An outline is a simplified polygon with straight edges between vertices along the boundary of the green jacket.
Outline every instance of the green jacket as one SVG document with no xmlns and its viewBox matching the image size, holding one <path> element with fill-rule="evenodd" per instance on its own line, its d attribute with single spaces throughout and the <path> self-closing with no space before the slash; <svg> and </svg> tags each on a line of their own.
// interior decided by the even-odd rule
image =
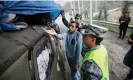
<svg viewBox="0 0 133 80">
<path fill-rule="evenodd" d="M 62 20 L 65 26 L 69 28 L 69 23 L 64 16 L 63 18 L 62 16 Z"/>
</svg>

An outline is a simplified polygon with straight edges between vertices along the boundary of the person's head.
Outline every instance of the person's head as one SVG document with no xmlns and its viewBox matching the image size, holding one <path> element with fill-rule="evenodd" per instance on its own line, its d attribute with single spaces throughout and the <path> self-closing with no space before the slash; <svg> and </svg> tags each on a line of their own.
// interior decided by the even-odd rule
<svg viewBox="0 0 133 80">
<path fill-rule="evenodd" d="M 88 48 L 92 48 L 98 45 L 100 45 L 100 44 L 103 39 L 102 37 L 99 37 L 99 35 L 94 33 L 85 33 L 87 34 L 83 34 L 83 42 Z"/>
<path fill-rule="evenodd" d="M 81 22 L 81 15 L 80 14 L 76 14 L 75 17 L 75 21 L 79 23 Z"/>
<path fill-rule="evenodd" d="M 126 14 L 125 12 L 125 17 L 129 17 L 129 12 L 127 12 Z"/>
<path fill-rule="evenodd" d="M 69 31 L 73 33 L 79 30 L 79 23 L 75 22 L 77 21 L 72 21 L 70 24 L 70 26 Z"/>
<path fill-rule="evenodd" d="M 129 17 L 129 13 L 131 12 L 128 11 L 124 11 L 126 12 L 122 12 L 122 15 L 126 17 Z"/>
</svg>

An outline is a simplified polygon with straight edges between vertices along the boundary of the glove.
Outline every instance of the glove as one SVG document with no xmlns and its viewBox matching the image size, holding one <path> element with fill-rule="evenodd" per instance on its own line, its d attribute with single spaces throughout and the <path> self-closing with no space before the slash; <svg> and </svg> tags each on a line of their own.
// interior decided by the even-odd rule
<svg viewBox="0 0 133 80">
<path fill-rule="evenodd" d="M 129 41 L 128 42 L 129 45 L 133 45 L 133 42 Z"/>
<path fill-rule="evenodd" d="M 73 66 L 74 73 L 75 72 L 77 72 L 78 68 L 78 66 Z"/>
<path fill-rule="evenodd" d="M 128 39 L 127 42 L 129 45 L 133 45 L 133 41 L 130 39 Z"/>
</svg>

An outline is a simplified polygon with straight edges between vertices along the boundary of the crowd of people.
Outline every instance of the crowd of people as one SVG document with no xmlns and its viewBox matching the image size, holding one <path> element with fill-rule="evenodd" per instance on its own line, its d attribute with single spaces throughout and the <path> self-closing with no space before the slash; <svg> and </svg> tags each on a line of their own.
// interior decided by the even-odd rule
<svg viewBox="0 0 133 80">
<path fill-rule="evenodd" d="M 101 43 L 103 39 L 103 37 L 101 37 L 99 32 L 95 30 L 92 29 L 88 31 L 82 31 L 83 24 L 82 22 L 82 18 L 80 14 L 76 14 L 74 18 L 75 18 L 73 21 L 72 17 L 69 23 L 65 17 L 65 13 L 63 10 L 61 14 L 62 16 L 62 21 L 67 28 L 69 28 L 70 29 L 66 32 L 62 34 L 58 34 L 59 31 L 55 31 L 54 29 L 49 30 L 45 30 L 45 32 L 46 32 L 59 38 L 59 39 L 63 39 L 65 43 L 65 48 L 67 59 L 68 60 L 71 71 L 71 74 L 72 80 L 109 80 L 109 76 L 108 59 L 108 54 L 106 49 Z M 25 16 L 13 14 L 9 14 L 6 16 L 1 16 L 2 20 L 1 18 L 0 22 L 10 22 L 14 23 L 15 27 L 15 30 L 21 28 L 25 28 L 29 25 L 26 22 L 22 21 L 22 17 L 27 19 L 27 17 L 29 18 L 33 17 L 33 16 L 29 16 L 29 17 L 25 15 Z M 132 32 L 127 41 L 130 46 L 131 44 L 131 48 L 130 49 L 125 56 L 123 63 L 131 69 L 125 80 L 129 80 L 133 79 L 133 32 Z M 123 12 L 119 19 L 120 26 L 119 27 L 120 33 L 119 31 L 119 36 L 118 38 L 124 39 L 126 32 L 128 28 L 128 24 L 130 23 L 131 19 L 129 15 L 129 12 Z M 41 15 L 39 20 L 35 18 L 36 25 L 37 24 L 45 24 L 44 20 L 42 21 L 40 21 L 42 16 L 46 19 L 48 19 L 48 17 L 46 17 L 51 15 L 49 14 L 44 16 L 44 14 L 36 14 L 35 16 Z M 15 19 L 14 19 L 16 16 L 20 18 L 21 19 L 20 21 L 16 23 Z M 27 21 L 30 23 L 34 23 L 35 24 L 32 20 L 28 19 Z M 2 5 L 0 5 L 0 10 L 4 9 Z M 83 59 L 80 62 L 80 58 L 81 54 Z M 52 24 L 55 26 L 56 26 L 56 24 Z M 9 23 L 8 25 L 10 26 Z M 43 11 L 42 9 L 41 11 Z M 7 17 L 8 15 L 8 19 Z M 13 18 L 14 20 L 12 20 Z M 6 25 L 7 27 L 7 24 Z"/>
<path fill-rule="evenodd" d="M 68 60 L 71 71 L 71 75 L 73 80 L 109 80 L 109 76 L 108 61 L 108 54 L 106 49 L 101 43 L 103 39 L 97 31 L 93 30 L 85 31 L 81 31 L 83 25 L 81 21 L 82 21 L 82 18 L 80 14 L 76 14 L 75 17 L 75 21 L 71 18 L 70 22 L 69 22 L 66 20 L 64 11 L 63 10 L 61 14 L 62 16 L 62 20 L 64 24 L 69 30 L 66 32 L 62 34 L 57 34 L 54 29 L 48 30 L 46 30 L 46 32 L 52 35 L 54 35 L 61 39 L 63 39 L 65 43 L 65 45 L 67 60 Z M 133 37 L 133 33 L 129 36 L 128 40 L 128 44 L 131 45 L 131 48 L 126 55 L 124 59 L 123 63 L 130 68 L 131 68 L 131 70 L 125 79 L 125 80 L 129 80 L 133 78 L 133 57 Z M 125 37 L 129 22 L 131 21 L 131 18 L 129 16 L 129 12 L 123 12 L 119 19 L 120 26 L 119 27 L 120 32 L 118 38 L 124 39 L 124 37 Z M 82 55 L 83 59 L 84 60 L 80 61 L 80 55 Z"/>
<path fill-rule="evenodd" d="M 64 10 L 61 14 L 62 16 L 62 20 L 66 27 L 70 28 L 69 29 L 68 31 L 62 34 L 57 34 L 54 29 L 48 30 L 44 30 L 48 33 L 52 35 L 54 35 L 61 39 L 63 39 L 65 43 L 65 45 L 67 60 L 68 60 L 71 71 L 72 80 L 109 80 L 108 60 L 108 56 L 106 48 L 101 44 L 101 43 L 103 39 L 97 31 L 93 30 L 85 31 L 81 31 L 82 25 L 83 25 L 81 21 L 82 18 L 80 14 L 76 14 L 75 17 L 75 21 L 72 20 L 72 18 L 70 22 L 69 22 L 66 20 Z M 80 61 L 80 55 L 82 55 L 83 59 L 84 60 Z"/>
</svg>

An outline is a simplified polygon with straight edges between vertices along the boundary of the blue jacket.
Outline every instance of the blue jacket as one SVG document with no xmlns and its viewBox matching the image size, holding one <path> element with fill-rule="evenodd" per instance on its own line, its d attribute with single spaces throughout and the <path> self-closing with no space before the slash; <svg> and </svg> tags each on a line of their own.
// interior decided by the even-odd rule
<svg viewBox="0 0 133 80">
<path fill-rule="evenodd" d="M 61 34 L 58 35 L 58 37 L 64 39 L 65 43 L 66 55 L 70 66 L 74 66 L 78 65 L 79 61 L 79 56 L 81 55 L 82 47 L 82 36 L 80 32 L 72 33 L 68 31 L 68 32 Z"/>
</svg>

